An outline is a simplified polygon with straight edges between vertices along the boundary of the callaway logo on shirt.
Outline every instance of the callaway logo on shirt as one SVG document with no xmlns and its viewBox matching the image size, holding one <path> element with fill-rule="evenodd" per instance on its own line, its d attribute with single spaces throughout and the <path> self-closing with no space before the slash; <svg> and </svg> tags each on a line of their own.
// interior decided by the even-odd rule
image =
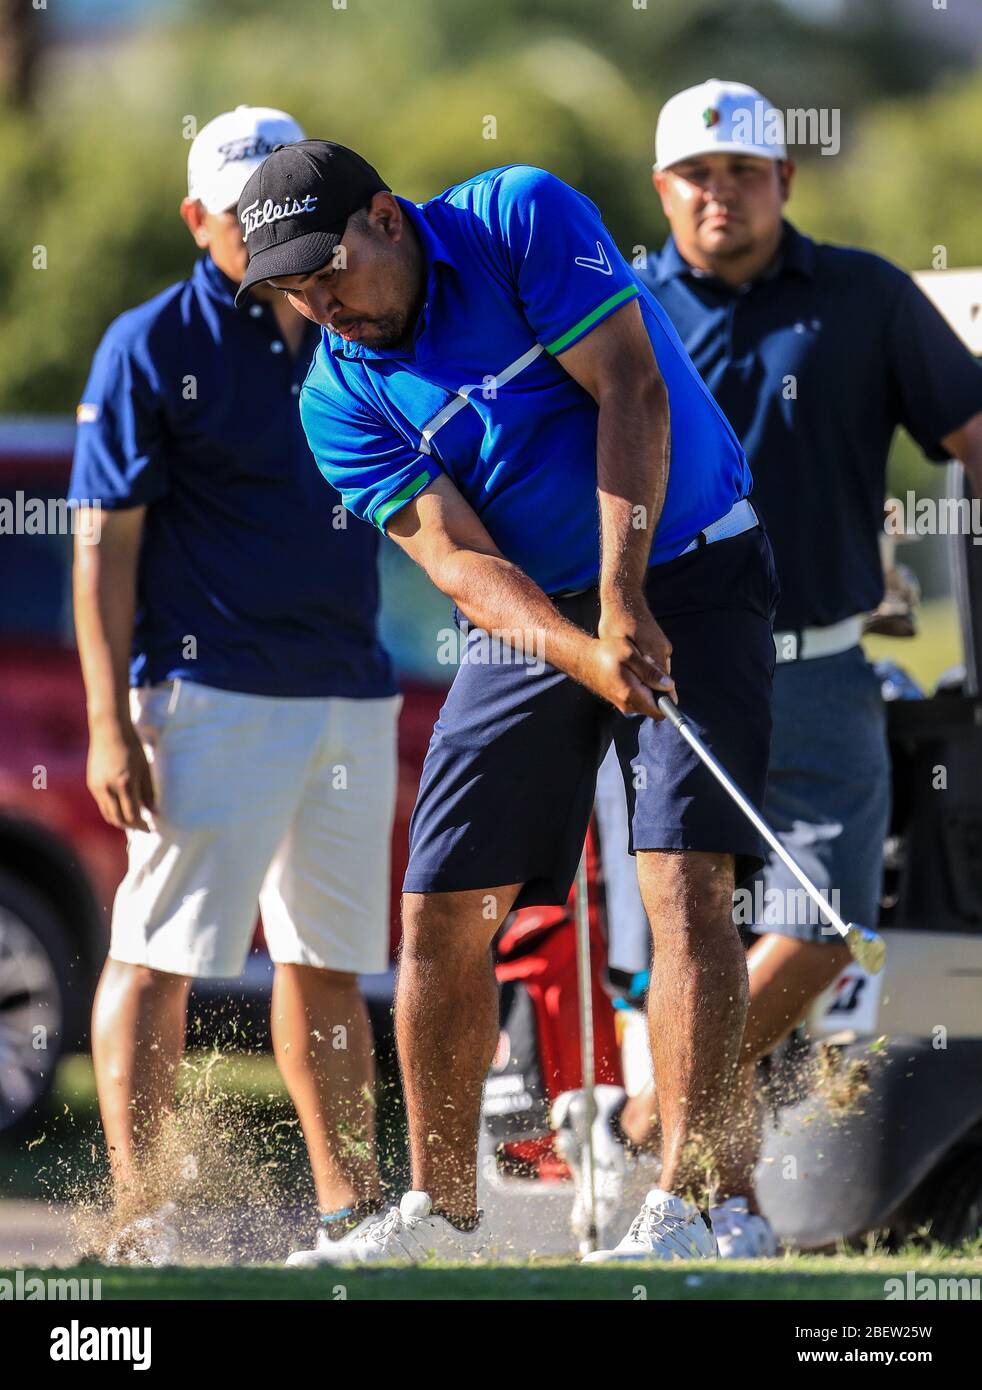
<svg viewBox="0 0 982 1390">
<path fill-rule="evenodd" d="M 613 272 L 604 247 L 598 239 L 596 244 L 598 253 L 597 258 L 575 257 L 574 264 L 581 267 L 595 270 L 609 277 Z"/>
<path fill-rule="evenodd" d="M 303 200 L 292 199 L 280 204 L 267 198 L 260 209 L 258 199 L 243 210 L 240 219 L 243 229 L 243 240 L 248 240 L 249 235 L 258 228 L 269 223 L 314 211 L 318 200 L 316 195 L 306 194 Z"/>
</svg>

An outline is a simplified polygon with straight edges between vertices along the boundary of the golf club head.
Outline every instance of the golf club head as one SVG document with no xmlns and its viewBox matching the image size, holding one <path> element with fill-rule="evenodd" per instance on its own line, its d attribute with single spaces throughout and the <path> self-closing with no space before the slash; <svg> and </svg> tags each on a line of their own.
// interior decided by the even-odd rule
<svg viewBox="0 0 982 1390">
<path fill-rule="evenodd" d="M 886 944 L 882 937 L 870 929 L 850 922 L 847 926 L 846 943 L 854 959 L 870 974 L 877 974 L 885 964 Z"/>
</svg>

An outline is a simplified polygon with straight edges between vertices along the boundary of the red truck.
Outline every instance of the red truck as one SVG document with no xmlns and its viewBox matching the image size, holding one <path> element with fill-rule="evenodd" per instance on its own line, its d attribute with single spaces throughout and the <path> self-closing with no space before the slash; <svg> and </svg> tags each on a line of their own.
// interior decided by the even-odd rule
<svg viewBox="0 0 982 1390">
<path fill-rule="evenodd" d="M 40 1109 L 61 1055 L 84 1044 L 95 983 L 107 948 L 109 909 L 124 866 L 124 836 L 102 820 L 84 784 L 87 738 L 83 689 L 73 637 L 70 573 L 72 541 L 63 504 L 71 464 L 73 425 L 63 420 L 11 420 L 0 422 L 0 1133 L 30 1122 Z M 397 942 L 398 891 L 405 867 L 408 825 L 425 750 L 450 673 L 407 667 L 412 651 L 436 652 L 436 643 L 408 630 L 414 622 L 440 622 L 441 602 L 414 568 L 390 577 L 390 619 L 405 700 L 400 724 L 400 774 L 392 860 L 392 941 Z M 242 980 L 198 985 L 192 1000 L 192 1015 L 206 1028 L 218 1013 L 227 1020 L 245 1015 L 263 1029 L 271 974 L 260 931 Z M 366 981 L 371 1004 L 387 1012 L 391 983 L 385 977 Z M 399 553 L 384 556 L 386 567 L 401 564 Z"/>
</svg>

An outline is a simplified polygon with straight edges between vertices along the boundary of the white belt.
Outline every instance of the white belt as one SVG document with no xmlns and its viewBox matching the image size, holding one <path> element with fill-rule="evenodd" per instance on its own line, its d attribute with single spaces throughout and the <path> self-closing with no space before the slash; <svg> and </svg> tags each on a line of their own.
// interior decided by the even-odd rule
<svg viewBox="0 0 982 1390">
<path fill-rule="evenodd" d="M 858 644 L 862 634 L 865 615 L 856 615 L 827 626 L 812 627 L 797 631 L 774 631 L 774 639 L 777 664 L 798 660 L 805 660 L 836 655 L 846 651 Z"/>
<path fill-rule="evenodd" d="M 728 513 L 702 530 L 696 537 L 680 554 L 687 554 L 713 542 L 734 537 L 758 525 L 758 519 L 748 498 L 743 498 L 736 502 Z"/>
</svg>

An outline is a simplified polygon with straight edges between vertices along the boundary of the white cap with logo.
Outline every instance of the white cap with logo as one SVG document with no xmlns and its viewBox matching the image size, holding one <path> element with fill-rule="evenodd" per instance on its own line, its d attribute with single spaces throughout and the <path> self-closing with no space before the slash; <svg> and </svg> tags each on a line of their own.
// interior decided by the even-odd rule
<svg viewBox="0 0 982 1390">
<path fill-rule="evenodd" d="M 757 90 L 742 83 L 710 79 L 674 95 L 663 106 L 657 122 L 655 170 L 662 170 L 685 159 L 713 153 L 740 153 L 777 160 L 787 159 L 783 114 Z"/>
<path fill-rule="evenodd" d="M 272 108 L 239 105 L 234 111 L 222 113 L 202 127 L 192 143 L 188 158 L 188 196 L 200 201 L 209 213 L 218 213 L 235 207 L 242 191 L 252 174 L 276 146 L 304 140 L 304 132 L 295 120 L 285 112 Z"/>
</svg>

